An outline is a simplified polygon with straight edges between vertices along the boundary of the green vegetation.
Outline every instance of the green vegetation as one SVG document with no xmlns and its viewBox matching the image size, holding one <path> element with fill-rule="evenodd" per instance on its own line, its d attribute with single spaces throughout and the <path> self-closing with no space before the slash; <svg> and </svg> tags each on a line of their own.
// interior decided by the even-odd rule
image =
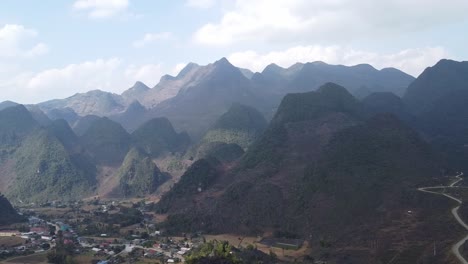
<svg viewBox="0 0 468 264">
<path fill-rule="evenodd" d="M 333 83 L 327 83 L 319 88 L 316 92 L 312 92 L 296 94 L 289 94 L 284 97 L 272 122 L 274 124 L 284 124 L 290 122 L 297 122 L 315 119 L 327 113 L 336 112 L 340 112 L 351 113 L 358 116 L 363 114 L 363 109 L 359 102 L 343 87 Z"/>
<path fill-rule="evenodd" d="M 132 148 L 126 156 L 117 174 L 120 180 L 120 189 L 125 197 L 138 196 L 142 196 L 150 194 L 154 192 L 164 180 L 164 176 L 153 162 L 151 158 L 137 148 Z"/>
<path fill-rule="evenodd" d="M 214 241 L 205 243 L 199 248 L 193 251 L 191 251 L 189 255 L 187 255 L 185 259 L 187 264 L 218 263 L 231 264 L 242 263 L 233 253 L 233 247 L 226 241 L 220 242 Z"/>
<path fill-rule="evenodd" d="M 11 154 L 15 151 L 14 150 L 21 142 L 34 128 L 38 127 L 38 125 L 26 108 L 22 105 L 16 105 L 18 106 L 9 107 L 0 111 L 0 154 L 2 158 Z"/>
<path fill-rule="evenodd" d="M 65 243 L 65 238 L 64 240 L 63 236 L 61 229 L 57 234 L 56 245 L 47 255 L 47 257 L 48 263 L 59 264 L 72 264 L 76 263 L 73 258 L 74 250 L 74 244 L 72 243 Z"/>
<path fill-rule="evenodd" d="M 252 168 L 262 162 L 267 162 L 273 167 L 277 167 L 284 154 L 284 145 L 287 141 L 287 132 L 288 124 L 313 120 L 330 113 L 344 113 L 360 119 L 363 115 L 363 109 L 360 103 L 344 88 L 338 85 L 331 83 L 327 83 L 321 87 L 316 92 L 312 92 L 297 94 L 289 94 L 285 96 L 280 105 L 276 114 L 265 133 L 248 150 L 241 162 L 241 169 Z"/>
<path fill-rule="evenodd" d="M 91 153 L 97 163 L 109 164 L 111 165 L 116 164 L 120 164 L 123 160 L 130 148 L 131 142 L 130 136 L 121 125 L 104 117 L 94 122 L 84 134 L 81 139 L 85 146 Z"/>
<path fill-rule="evenodd" d="M 258 250 L 254 246 L 249 244 L 246 248 L 236 248 L 228 243 L 227 241 L 219 241 L 215 240 L 203 244 L 201 247 L 193 249 L 185 258 L 186 263 L 193 264 L 227 264 L 254 263 L 258 264 L 265 263 L 277 263 L 277 258 L 272 254 L 268 255 Z"/>
<path fill-rule="evenodd" d="M 203 148 L 203 145 L 208 144 L 215 142 L 231 144 L 235 144 L 240 146 L 244 149 L 247 149 L 248 147 L 260 134 L 258 131 L 250 131 L 239 129 L 240 130 L 230 129 L 212 129 L 207 132 L 201 142 L 201 148 Z"/>
<path fill-rule="evenodd" d="M 40 202 L 57 199 L 61 200 L 74 199 L 90 193 L 95 182 L 94 174 L 88 174 L 96 169 L 91 164 L 87 164 L 92 167 L 80 167 L 86 163 L 76 164 L 65 148 L 58 139 L 43 129 L 38 129 L 23 141 L 21 145 L 14 154 L 16 177 L 14 183 L 7 193 L 9 197 L 22 201 L 36 201 Z"/>
<path fill-rule="evenodd" d="M 143 214 L 136 208 L 131 208 L 120 206 L 119 205 L 117 213 L 99 212 L 94 212 L 92 217 L 85 217 L 76 223 L 77 229 L 80 235 L 98 236 L 103 233 L 107 234 L 111 236 L 115 235 L 119 235 L 120 228 L 126 227 L 140 223 L 143 221 Z"/>
<path fill-rule="evenodd" d="M 217 168 L 220 162 L 213 158 L 199 160 L 192 164 L 180 179 L 169 192 L 165 194 L 157 205 L 156 210 L 161 213 L 165 213 L 171 210 L 185 206 L 191 202 L 190 195 L 202 192 L 212 185 L 219 175 Z"/>
<path fill-rule="evenodd" d="M 404 203 L 408 193 L 431 178 L 431 176 L 437 176 L 439 165 L 429 145 L 419 138 L 418 134 L 402 123 L 392 115 L 379 115 L 364 124 L 340 131 L 329 144 L 325 152 L 317 163 L 310 166 L 300 184 L 301 188 L 297 192 L 299 211 L 314 211 L 309 201 L 318 193 L 329 197 L 333 197 L 335 206 L 332 214 L 324 216 L 331 223 L 338 222 L 342 224 L 348 224 L 374 212 L 379 207 L 394 206 L 399 203 Z M 393 197 L 389 201 L 387 197 Z"/>
<path fill-rule="evenodd" d="M 219 143 L 236 144 L 243 148 L 244 150 L 248 148 L 253 141 L 256 140 L 267 127 L 267 123 L 262 114 L 252 107 L 239 104 L 233 104 L 228 111 L 221 116 L 204 136 L 199 143 L 198 152 L 206 151 L 211 143 Z"/>
<path fill-rule="evenodd" d="M 244 150 L 238 145 L 233 143 L 229 144 L 221 142 L 212 142 L 202 146 L 198 150 L 198 156 L 203 158 L 208 157 L 213 157 L 222 162 L 228 163 L 236 160 L 240 158 L 244 154 Z"/>
<path fill-rule="evenodd" d="M 45 128 L 60 141 L 67 150 L 73 151 L 77 151 L 79 147 L 79 140 L 66 121 L 62 119 L 57 119 L 59 120 L 54 120 L 50 125 Z"/>
<path fill-rule="evenodd" d="M 167 118 L 155 118 L 140 126 L 137 130 L 132 133 L 132 137 L 136 145 L 145 151 L 152 157 L 156 157 L 166 152 L 184 152 L 190 143 L 190 139 L 187 133 L 183 132 L 178 135 Z"/>
</svg>

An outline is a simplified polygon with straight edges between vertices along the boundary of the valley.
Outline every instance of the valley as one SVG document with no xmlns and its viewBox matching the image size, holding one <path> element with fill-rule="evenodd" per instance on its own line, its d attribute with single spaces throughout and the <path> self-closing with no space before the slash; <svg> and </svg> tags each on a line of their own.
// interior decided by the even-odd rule
<svg viewBox="0 0 468 264">
<path fill-rule="evenodd" d="M 153 89 L 139 82 L 120 95 L 96 90 L 33 105 L 23 105 L 10 102 L 0 103 L 0 214 L 0 230 L 11 230 L 26 240 L 2 250 L 6 262 L 28 252 L 37 251 L 37 240 L 50 246 L 44 261 L 60 263 L 67 260 L 72 263 L 156 263 L 220 261 L 227 263 L 375 263 L 465 263 L 468 252 L 465 248 L 467 211 L 464 174 L 466 163 L 466 111 L 463 99 L 468 88 L 461 77 L 454 78 L 454 73 L 464 75 L 467 62 L 442 60 L 415 78 L 395 69 L 377 70 L 369 65 L 343 66 L 316 62 L 296 64 L 286 69 L 273 64 L 250 76 L 223 58 L 207 65 L 189 64 L 175 76 L 165 76 Z M 48 229 L 55 226 L 54 236 L 48 243 L 34 234 L 20 231 L 23 227 Z M 437 96 L 420 100 L 427 93 L 427 89 L 439 89 Z M 26 221 L 37 218 L 44 222 L 43 226 L 34 226 Z M 453 78 L 450 89 L 444 90 L 446 78 Z"/>
</svg>

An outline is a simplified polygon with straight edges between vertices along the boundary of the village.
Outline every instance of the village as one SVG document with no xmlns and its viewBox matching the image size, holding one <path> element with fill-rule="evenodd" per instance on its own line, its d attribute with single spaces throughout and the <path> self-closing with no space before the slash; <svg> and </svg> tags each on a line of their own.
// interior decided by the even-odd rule
<svg viewBox="0 0 468 264">
<path fill-rule="evenodd" d="M 0 228 L 0 263 L 41 263 L 37 258 L 49 263 L 53 252 L 59 252 L 58 247 L 64 248 L 73 258 L 75 263 L 92 263 L 96 264 L 117 263 L 183 263 L 192 250 L 203 246 L 207 240 L 219 239 L 223 238 L 204 236 L 201 232 L 189 234 L 182 233 L 177 236 L 168 236 L 158 226 L 158 218 L 149 210 L 152 204 L 144 201 L 101 201 L 96 199 L 89 201 L 69 202 L 65 203 L 57 202 L 26 206 L 19 210 L 28 218 L 28 222 L 12 226 L 8 229 Z M 281 255 L 285 256 L 285 248 L 288 254 L 293 254 L 302 247 L 303 241 L 299 240 L 276 241 L 272 239 L 264 239 L 264 251 L 273 255 L 272 250 Z M 256 238 L 246 239 L 234 237 L 230 242 L 235 246 L 253 247 Z M 27 262 L 28 259 L 34 259 L 34 262 Z"/>
<path fill-rule="evenodd" d="M 88 204 L 78 203 L 48 203 L 36 208 L 23 208 L 22 210 L 25 215 L 37 214 L 39 216 L 29 216 L 27 223 L 11 226 L 17 229 L 9 229 L 1 228 L 0 233 L 0 260 L 21 256 L 44 255 L 56 248 L 58 243 L 61 243 L 77 257 L 89 261 L 83 263 L 135 263 L 145 258 L 148 263 L 173 263 L 184 262 L 184 255 L 193 248 L 203 243 L 202 239 L 182 237 L 175 238 L 163 236 L 161 232 L 155 229 L 155 225 L 150 223 L 150 216 L 144 214 L 144 209 L 131 208 L 134 210 L 127 211 L 125 206 L 116 206 L 116 202 L 102 202 L 94 201 Z M 120 218 L 124 223 L 108 225 L 102 222 L 107 214 L 112 214 L 114 219 Z M 121 213 L 135 218 L 130 220 L 124 217 L 118 217 Z M 77 207 L 86 207 L 89 211 L 81 210 L 75 211 Z M 52 219 L 55 215 L 62 217 Z M 84 234 L 79 233 L 81 229 Z M 104 230 L 109 232 L 103 234 Z"/>
</svg>

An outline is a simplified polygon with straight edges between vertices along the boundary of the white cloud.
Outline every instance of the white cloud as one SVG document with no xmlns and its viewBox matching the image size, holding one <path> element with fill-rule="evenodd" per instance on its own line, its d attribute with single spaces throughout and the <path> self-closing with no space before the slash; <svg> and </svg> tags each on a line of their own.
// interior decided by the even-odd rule
<svg viewBox="0 0 468 264">
<path fill-rule="evenodd" d="M 135 48 L 141 48 L 149 44 L 159 41 L 167 40 L 173 37 L 171 32 L 162 32 L 160 33 L 148 33 L 144 35 L 142 39 L 137 40 L 132 43 Z"/>
<path fill-rule="evenodd" d="M 155 86 L 163 74 L 162 64 L 146 64 L 141 66 L 133 65 L 129 65 L 125 71 L 125 77 L 131 84 L 137 81 L 141 81 L 150 87 Z"/>
<path fill-rule="evenodd" d="M 332 64 L 354 65 L 364 63 L 370 64 L 377 68 L 394 67 L 413 75 L 418 76 L 426 67 L 431 66 L 441 59 L 449 57 L 448 51 L 441 47 L 431 47 L 408 49 L 393 53 L 385 54 L 381 54 L 374 52 L 359 50 L 338 46 L 328 46 L 313 45 L 309 46 L 297 46 L 281 51 L 277 51 L 261 54 L 254 51 L 247 51 L 234 53 L 228 56 L 229 61 L 239 67 L 247 68 L 256 71 L 261 71 L 269 64 L 274 63 L 284 67 L 288 67 L 297 62 L 306 62 L 321 61 Z"/>
<path fill-rule="evenodd" d="M 118 73 L 117 70 L 121 64 L 121 60 L 116 58 L 106 60 L 100 59 L 93 61 L 89 61 L 78 64 L 71 64 L 61 68 L 48 69 L 34 75 L 27 81 L 26 86 L 27 89 L 33 96 L 38 97 L 43 100 L 50 99 L 51 96 L 59 98 L 71 95 L 70 93 L 83 92 L 95 89 L 107 90 L 111 91 L 116 88 L 112 86 L 115 84 L 114 79 Z"/>
<path fill-rule="evenodd" d="M 187 0 L 186 3 L 187 6 L 197 8 L 203 9 L 207 9 L 212 7 L 216 4 L 216 0 Z"/>
<path fill-rule="evenodd" d="M 468 9 L 468 1 L 462 0 L 410 0 L 377 1 L 373 0 L 332 0 L 328 1 L 316 0 L 236 0 L 233 9 L 225 12 L 220 21 L 206 24 L 197 30 L 194 34 L 194 40 L 200 44 L 215 45 L 225 45 L 237 42 L 251 40 L 285 42 L 310 41 L 320 42 L 325 41 L 347 41 L 351 38 L 361 37 L 390 36 L 412 32 L 456 21 L 465 20 Z"/>
<path fill-rule="evenodd" d="M 71 64 L 60 67 L 48 69 L 35 73 L 31 72 L 21 72 L 20 68 L 12 70 L 5 68 L 0 63 L 0 89 L 2 92 L 2 100 L 12 100 L 24 103 L 35 103 L 56 98 L 64 98 L 74 94 L 96 89 L 117 93 L 120 93 L 132 86 L 137 81 L 141 81 L 150 86 L 154 86 L 159 80 L 163 74 L 163 64 L 146 64 L 140 65 L 132 64 L 128 65 L 121 58 L 110 58 L 108 59 L 100 59 Z"/>
<path fill-rule="evenodd" d="M 39 35 L 36 31 L 32 29 L 26 28 L 23 25 L 7 24 L 0 28 L 0 57 L 7 58 L 16 58 L 20 57 L 24 58 L 37 56 L 42 55 L 48 52 L 47 46 L 43 43 L 34 43 L 34 39 Z"/>
<path fill-rule="evenodd" d="M 78 11 L 82 11 L 87 12 L 88 17 L 93 18 L 106 18 L 116 16 L 116 15 L 125 13 L 129 5 L 129 0 L 76 0 L 73 5 L 73 8 Z"/>
</svg>

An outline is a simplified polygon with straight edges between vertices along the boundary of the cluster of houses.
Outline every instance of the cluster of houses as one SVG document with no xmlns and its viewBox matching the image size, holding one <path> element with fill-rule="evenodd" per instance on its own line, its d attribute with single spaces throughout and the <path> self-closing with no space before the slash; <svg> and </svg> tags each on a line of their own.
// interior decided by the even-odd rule
<svg viewBox="0 0 468 264">
<path fill-rule="evenodd" d="M 42 252 L 51 248 L 55 243 L 54 236 L 50 235 L 50 229 L 47 222 L 46 222 L 32 216 L 29 220 L 29 232 L 21 232 L 18 230 L 0 230 L 0 237 L 18 237 L 24 240 L 18 244 L 14 244 L 7 247 L 5 246 L 0 248 L 0 255 L 9 255 L 7 256 L 23 255 L 27 253 L 37 253 Z"/>
<path fill-rule="evenodd" d="M 46 251 L 57 246 L 58 236 L 62 238 L 64 244 L 72 244 L 74 251 L 78 254 L 91 252 L 96 259 L 100 259 L 100 264 L 122 263 L 122 259 L 137 258 L 141 258 L 156 259 L 165 263 L 175 263 L 184 261 L 184 256 L 194 247 L 196 247 L 203 242 L 191 241 L 183 238 L 173 239 L 162 236 L 160 231 L 155 231 L 155 227 L 153 223 L 151 215 L 146 215 L 145 209 L 139 208 L 144 217 L 141 225 L 135 225 L 130 234 L 125 235 L 126 239 L 118 237 L 110 237 L 116 234 L 102 234 L 95 237 L 80 237 L 73 229 L 70 225 L 66 224 L 67 220 L 58 219 L 46 221 L 34 216 L 29 217 L 29 221 L 28 232 L 21 232 L 18 230 L 0 230 L 0 236 L 19 237 L 23 239 L 22 244 L 12 248 L 0 248 L 0 253 L 5 252 L 9 253 L 18 251 L 27 252 L 26 254 L 36 253 Z M 93 209 L 102 212 L 106 212 L 112 210 L 117 202 L 112 202 L 102 203 L 96 202 L 97 208 Z M 62 204 L 49 204 L 46 206 L 62 206 Z M 7 257 L 19 255 L 21 253 L 10 255 Z M 144 227 L 140 226 L 144 223 Z"/>
<path fill-rule="evenodd" d="M 176 240 L 154 236 L 147 240 L 143 239 L 136 239 L 132 240 L 118 239 L 94 238 L 84 237 L 79 237 L 78 240 L 79 245 L 83 248 L 94 252 L 94 255 L 98 257 L 104 257 L 108 260 L 112 260 L 118 256 L 123 257 L 127 257 L 127 256 L 140 258 L 159 259 L 165 262 L 170 263 L 182 262 L 184 258 L 184 255 L 188 253 L 194 245 L 192 242 L 183 242 L 185 241 L 177 242 Z"/>
</svg>

